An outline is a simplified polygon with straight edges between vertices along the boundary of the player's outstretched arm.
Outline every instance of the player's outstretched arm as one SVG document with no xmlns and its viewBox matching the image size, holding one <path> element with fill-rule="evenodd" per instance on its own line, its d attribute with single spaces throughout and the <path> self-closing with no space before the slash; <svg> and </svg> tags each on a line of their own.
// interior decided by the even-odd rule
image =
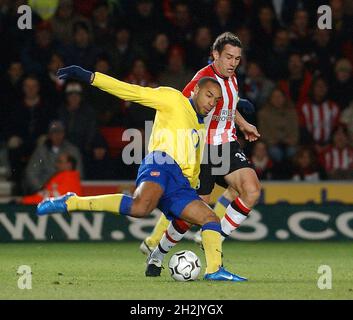
<svg viewBox="0 0 353 320">
<path fill-rule="evenodd" d="M 58 70 L 57 76 L 61 79 L 73 79 L 85 82 L 97 87 L 100 89 L 127 101 L 138 103 L 155 109 L 160 110 L 169 106 L 170 102 L 174 100 L 177 95 L 181 96 L 180 92 L 174 89 L 165 87 L 154 88 L 144 87 L 127 83 L 119 80 L 98 72 L 93 73 L 78 66 L 72 65 Z"/>
</svg>

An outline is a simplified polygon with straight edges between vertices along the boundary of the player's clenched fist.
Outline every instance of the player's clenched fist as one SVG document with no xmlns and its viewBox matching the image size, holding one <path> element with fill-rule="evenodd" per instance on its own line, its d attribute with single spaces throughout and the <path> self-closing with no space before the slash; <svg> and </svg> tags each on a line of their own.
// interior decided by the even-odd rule
<svg viewBox="0 0 353 320">
<path fill-rule="evenodd" d="M 71 66 L 60 68 L 57 73 L 58 78 L 62 80 L 71 79 L 82 81 L 87 83 L 91 83 L 93 79 L 93 72 L 86 70 L 79 66 L 75 65 L 71 65 Z"/>
</svg>

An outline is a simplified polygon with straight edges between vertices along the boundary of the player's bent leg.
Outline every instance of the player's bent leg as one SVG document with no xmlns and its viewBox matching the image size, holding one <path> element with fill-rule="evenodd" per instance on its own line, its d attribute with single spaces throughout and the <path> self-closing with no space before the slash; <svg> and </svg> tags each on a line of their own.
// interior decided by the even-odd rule
<svg viewBox="0 0 353 320">
<path fill-rule="evenodd" d="M 221 221 L 224 216 L 227 208 L 234 198 L 235 199 L 238 195 L 238 193 L 230 186 L 228 186 L 228 187 L 218 199 L 214 206 L 213 210 Z M 195 233 L 193 240 L 202 247 L 200 248 L 203 249 L 202 246 L 201 231 L 199 231 Z M 210 201 L 211 195 L 200 195 L 201 199 L 203 199 L 206 203 L 210 204 Z M 224 238 L 222 235 L 222 240 L 224 240 Z"/>
<path fill-rule="evenodd" d="M 207 204 L 200 200 L 195 200 L 186 206 L 181 215 L 182 219 L 190 223 L 200 225 L 202 229 L 202 239 L 206 260 L 206 272 L 204 276 L 204 280 L 231 281 L 245 281 L 246 279 L 238 276 L 227 271 L 222 267 L 222 256 L 221 228 L 218 217 L 214 213 Z"/>
<path fill-rule="evenodd" d="M 214 207 L 214 211 L 219 218 L 221 219 L 224 217 L 226 209 L 231 202 L 238 196 L 238 193 L 230 186 L 228 186 L 228 187 L 223 193 L 217 200 Z"/>
<path fill-rule="evenodd" d="M 54 213 L 65 213 L 79 211 L 109 212 L 117 215 L 119 214 L 132 216 L 137 218 L 147 216 L 157 205 L 159 200 L 163 193 L 163 189 L 159 184 L 152 182 L 143 182 L 137 188 L 133 197 L 123 194 L 114 194 L 86 197 L 80 197 L 72 193 L 68 193 L 64 196 L 56 198 L 50 198 L 43 201 L 37 206 L 37 214 L 42 215 Z"/>
<path fill-rule="evenodd" d="M 160 276 L 163 261 L 167 253 L 182 239 L 184 235 L 189 229 L 191 225 L 180 219 L 174 219 L 169 225 L 167 229 L 163 235 L 159 243 L 147 259 L 147 265 L 145 275 L 149 277 Z"/>
<path fill-rule="evenodd" d="M 229 186 L 238 191 L 240 197 L 245 206 L 249 208 L 253 208 L 256 204 L 260 196 L 261 186 L 257 176 L 255 170 L 251 168 L 241 168 L 241 169 L 234 171 L 226 176 L 225 175 L 225 179 Z"/>
<path fill-rule="evenodd" d="M 237 190 L 239 194 L 228 206 L 224 218 L 221 219 L 222 235 L 225 238 L 229 236 L 229 234 L 240 226 L 242 222 L 246 219 L 252 208 L 257 202 L 260 195 L 260 185 L 259 181 L 255 172 L 252 168 L 244 168 L 234 171 L 226 176 L 225 179 L 232 188 Z"/>
<path fill-rule="evenodd" d="M 164 214 L 161 214 L 161 215 L 150 236 L 148 237 L 141 243 L 140 248 L 141 252 L 147 255 L 148 255 L 155 249 L 162 238 L 163 235 L 167 229 L 169 225 L 170 221 L 166 218 Z"/>
</svg>

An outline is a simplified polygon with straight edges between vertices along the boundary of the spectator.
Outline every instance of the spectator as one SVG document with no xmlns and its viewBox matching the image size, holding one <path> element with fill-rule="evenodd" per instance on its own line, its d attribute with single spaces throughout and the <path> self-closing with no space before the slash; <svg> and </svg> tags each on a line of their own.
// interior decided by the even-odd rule
<svg viewBox="0 0 353 320">
<path fill-rule="evenodd" d="M 8 121 L 12 111 L 15 105 L 17 105 L 20 99 L 18 98 L 21 96 L 23 75 L 24 74 L 23 67 L 20 61 L 15 60 L 10 63 L 8 67 L 7 72 L 1 77 L 0 84 L 1 91 L 0 92 L 0 99 L 1 103 L 0 112 L 0 141 L 5 139 L 6 131 L 6 127 L 8 127 Z"/>
<path fill-rule="evenodd" d="M 94 40 L 95 40 L 95 44 L 99 47 L 103 46 L 107 43 L 111 43 L 114 37 L 113 30 L 113 20 L 109 10 L 109 6 L 107 2 L 103 1 L 104 2 L 98 2 L 93 12 L 93 19 L 92 23 Z"/>
<path fill-rule="evenodd" d="M 254 146 L 252 151 L 251 158 L 251 162 L 254 164 L 257 175 L 260 180 L 272 180 L 273 178 L 273 172 L 274 166 L 273 162 L 269 156 L 266 144 L 262 141 L 257 141 Z"/>
<path fill-rule="evenodd" d="M 332 101 L 328 99 L 328 85 L 326 80 L 321 77 L 317 77 L 312 84 L 308 100 L 301 105 L 298 110 L 301 130 L 301 139 L 303 143 L 312 143 L 318 151 L 329 142 L 332 133 L 339 124 L 340 111 L 337 105 Z"/>
<path fill-rule="evenodd" d="M 292 175 L 291 180 L 297 181 L 316 182 L 320 180 L 324 177 L 323 173 L 318 164 L 318 161 L 313 150 L 310 148 L 304 146 L 299 148 L 293 160 L 293 164 Z"/>
<path fill-rule="evenodd" d="M 50 121 L 53 117 L 53 112 L 41 95 L 41 86 L 37 77 L 33 76 L 26 76 L 23 82 L 22 93 L 23 91 L 23 97 L 18 104 L 12 107 L 11 113 L 7 119 L 8 123 L 5 125 L 9 151 L 9 160 L 11 165 L 12 173 L 11 179 L 18 184 L 22 178 L 23 170 L 30 155 L 35 147 L 38 140 L 45 132 L 45 128 L 47 128 Z"/>
<path fill-rule="evenodd" d="M 236 73 L 237 72 L 238 83 L 239 87 L 242 87 L 242 83 L 243 83 L 246 76 L 246 70 L 248 61 L 262 61 L 257 57 L 256 52 L 252 39 L 252 35 L 250 30 L 248 27 L 242 26 L 236 30 L 236 33 L 241 41 L 242 44 L 241 63 L 238 65 Z M 263 57 L 260 58 L 263 59 Z"/>
<path fill-rule="evenodd" d="M 151 48 L 150 48 L 148 56 L 149 56 L 149 65 L 154 77 L 157 77 L 160 73 L 164 71 L 167 64 L 168 58 L 168 53 L 170 45 L 170 42 L 168 37 L 166 33 L 158 33 L 153 40 Z"/>
<path fill-rule="evenodd" d="M 65 129 L 62 123 L 58 121 L 52 121 L 49 127 L 48 136 L 44 143 L 40 145 L 38 145 L 31 157 L 26 168 L 25 181 L 25 188 L 28 193 L 33 193 L 42 189 L 46 181 L 47 181 L 56 173 L 56 163 L 58 156 L 62 153 L 67 153 L 73 156 L 77 162 L 77 168 L 82 178 L 82 162 L 80 153 L 77 147 L 68 142 L 65 138 Z"/>
<path fill-rule="evenodd" d="M 64 67 L 64 63 L 63 59 L 61 55 L 57 53 L 53 53 L 47 66 L 47 70 L 44 76 L 42 81 L 43 85 L 43 91 L 45 94 L 46 98 L 51 105 L 53 109 L 57 110 L 59 106 L 62 102 L 65 83 L 64 80 L 59 79 L 56 75 L 58 69 Z"/>
<path fill-rule="evenodd" d="M 21 58 L 24 68 L 27 73 L 34 73 L 38 75 L 44 75 L 46 71 L 46 66 L 49 62 L 51 57 L 54 52 L 59 50 L 58 46 L 54 43 L 51 28 L 49 22 L 41 22 L 37 27 L 35 31 L 35 36 L 33 40 L 28 42 L 24 47 L 21 54 Z"/>
<path fill-rule="evenodd" d="M 294 13 L 294 17 L 292 23 L 290 27 L 290 38 L 292 43 L 294 47 L 302 53 L 305 53 L 306 48 L 310 47 L 311 41 L 312 32 L 310 26 L 309 14 L 307 10 L 303 9 L 297 9 Z"/>
<path fill-rule="evenodd" d="M 73 44 L 66 47 L 64 54 L 65 54 L 65 59 L 68 64 L 76 64 L 88 69 L 92 69 L 96 58 L 101 51 L 94 45 L 92 35 L 88 25 L 84 22 L 78 22 L 73 25 L 73 35 L 74 37 Z"/>
<path fill-rule="evenodd" d="M 347 127 L 349 137 L 350 145 L 353 146 L 353 100 L 352 100 L 347 108 L 343 110 L 342 114 L 341 112 L 340 122 Z"/>
<path fill-rule="evenodd" d="M 252 22 L 252 32 L 254 36 L 254 42 L 256 45 L 256 49 L 259 55 L 265 55 L 268 50 L 270 49 L 272 41 L 278 27 L 279 27 L 275 15 L 271 6 L 266 4 L 261 6 L 258 10 L 256 18 Z"/>
<path fill-rule="evenodd" d="M 329 4 L 332 11 L 332 23 L 334 32 L 334 36 L 336 45 L 340 45 L 347 39 L 351 38 L 352 32 L 353 31 L 352 24 L 352 17 L 346 14 L 344 5 L 343 0 L 329 0 Z"/>
<path fill-rule="evenodd" d="M 93 109 L 83 101 L 82 96 L 83 92 L 81 84 L 77 82 L 71 82 L 67 84 L 65 91 L 66 97 L 66 103 L 60 107 L 58 114 L 66 129 L 66 134 L 68 141 L 69 141 L 80 149 L 81 153 L 85 154 L 90 148 L 92 140 L 96 132 L 96 122 Z"/>
<path fill-rule="evenodd" d="M 338 54 L 337 46 L 334 43 L 331 38 L 332 31 L 327 29 L 315 29 L 312 39 L 312 43 L 307 49 L 304 59 L 307 64 L 309 69 L 313 72 L 318 71 L 322 74 L 327 77 L 332 77 L 332 67 L 335 61 Z"/>
<path fill-rule="evenodd" d="M 177 0 L 173 5 L 173 17 L 172 21 L 173 27 L 171 36 L 172 36 L 173 43 L 184 47 L 189 45 L 192 39 L 194 24 L 193 18 L 192 18 L 189 5 L 187 1 L 181 1 Z"/>
<path fill-rule="evenodd" d="M 215 13 L 212 17 L 211 24 L 212 22 L 212 30 L 213 34 L 218 35 L 225 32 L 235 30 L 238 25 L 239 27 L 239 19 L 240 15 L 236 12 L 234 12 L 231 0 L 215 0 L 214 14 Z M 233 17 L 236 13 L 238 19 Z"/>
<path fill-rule="evenodd" d="M 78 195 L 82 195 L 82 192 L 80 180 L 80 173 L 76 170 L 77 162 L 74 157 L 67 153 L 61 153 L 57 158 L 55 164 L 56 171 L 54 175 L 45 183 L 42 189 L 37 192 L 33 194 L 24 196 L 25 197 L 20 198 L 18 202 L 25 205 L 34 205 L 39 203 L 46 198 L 51 197 L 55 197 L 66 194 L 68 192 L 73 192 Z"/>
<path fill-rule="evenodd" d="M 115 38 L 112 44 L 108 44 L 105 51 L 109 54 L 112 65 L 112 69 L 114 73 L 114 75 L 118 75 L 120 77 L 124 77 L 130 69 L 134 61 L 137 57 L 141 55 L 141 50 L 132 42 L 130 30 L 125 26 L 119 26 L 115 32 Z"/>
<path fill-rule="evenodd" d="M 349 138 L 347 129 L 340 125 L 333 134 L 333 143 L 326 147 L 323 151 L 321 155 L 321 161 L 322 165 L 325 169 L 329 179 L 338 180 L 342 180 L 353 179 L 353 148 L 349 144 Z"/>
<path fill-rule="evenodd" d="M 148 0 L 137 0 L 132 17 L 131 29 L 135 40 L 137 44 L 142 48 L 148 47 L 150 45 L 158 31 L 167 31 L 168 27 L 168 24 L 164 17 L 156 12 L 156 1 Z"/>
<path fill-rule="evenodd" d="M 352 66 L 351 62 L 347 59 L 341 59 L 336 62 L 334 72 L 335 70 L 335 78 L 332 85 L 331 92 L 331 98 L 337 103 L 341 110 L 345 109 L 353 99 L 353 81 Z"/>
<path fill-rule="evenodd" d="M 146 63 L 143 59 L 139 58 L 137 58 L 133 63 L 131 70 L 124 80 L 125 81 L 129 83 L 138 85 L 143 86 L 151 86 L 153 82 L 153 78 L 151 74 L 147 68 Z"/>
<path fill-rule="evenodd" d="M 109 155 L 108 150 L 108 146 L 106 142 L 102 136 L 98 135 L 93 139 L 92 146 L 85 163 L 85 176 L 87 180 L 110 180 L 118 178 L 119 176 L 116 171 L 117 169 Z"/>
<path fill-rule="evenodd" d="M 119 99 L 111 95 L 106 94 L 103 90 L 98 90 L 94 87 L 90 86 L 88 89 L 88 100 L 94 109 L 98 127 L 103 126 L 112 126 L 119 125 L 123 124 L 124 120 L 124 115 L 122 110 L 119 106 Z M 97 57 L 95 67 L 95 71 L 110 75 L 113 73 L 112 70 L 110 60 L 108 56 L 103 54 Z"/>
<path fill-rule="evenodd" d="M 171 48 L 169 55 L 167 69 L 160 75 L 159 79 L 159 83 L 164 86 L 169 86 L 179 90 L 182 90 L 188 82 L 193 77 L 193 73 L 185 67 L 185 61 L 184 54 L 183 50 L 179 47 L 175 47 L 177 46 Z"/>
<path fill-rule="evenodd" d="M 276 31 L 271 48 L 268 52 L 265 57 L 265 65 L 264 63 L 265 73 L 273 80 L 279 80 L 285 78 L 287 75 L 287 69 L 288 61 L 292 47 L 290 42 L 289 33 L 286 29 L 280 29 Z"/>
<path fill-rule="evenodd" d="M 248 62 L 246 76 L 244 82 L 244 87 L 243 92 L 249 100 L 250 100 L 258 107 L 263 105 L 267 99 L 274 87 L 274 83 L 270 80 L 264 75 L 262 70 L 258 63 L 251 61 L 253 62 Z"/>
<path fill-rule="evenodd" d="M 188 51 L 188 58 L 187 58 L 189 66 L 196 71 L 202 68 L 207 65 L 210 57 L 210 50 L 212 43 L 212 36 L 210 28 L 203 26 L 196 29 L 193 43 L 192 47 Z"/>
<path fill-rule="evenodd" d="M 84 21 L 88 24 L 88 20 L 76 14 L 73 7 L 73 0 L 59 0 L 59 5 L 56 12 L 54 16 L 51 20 L 51 24 L 53 32 L 55 39 L 59 41 L 63 45 L 70 45 L 73 41 L 73 27 L 76 23 L 80 21 Z"/>
<path fill-rule="evenodd" d="M 299 136 L 299 125 L 296 111 L 292 102 L 286 98 L 285 94 L 280 89 L 275 88 L 272 92 L 266 104 L 261 109 L 258 114 L 258 127 L 262 137 L 268 146 L 269 153 L 272 159 L 279 163 L 286 159 L 290 158 L 295 154 Z"/>
<path fill-rule="evenodd" d="M 140 129 L 144 129 L 145 125 L 145 121 L 153 121 L 155 114 L 155 110 L 151 108 L 142 107 L 138 104 L 124 101 L 123 104 L 126 114 L 126 122 L 128 123 L 128 127 L 136 128 Z M 152 87 L 156 86 L 156 85 L 152 76 L 148 70 L 145 61 L 142 59 L 136 59 L 133 64 L 131 71 L 124 80 L 129 83 L 136 84 L 142 86 L 148 86 Z"/>
<path fill-rule="evenodd" d="M 299 53 L 293 53 L 289 56 L 288 65 L 288 77 L 279 81 L 279 86 L 285 93 L 288 98 L 294 102 L 297 107 L 303 103 L 307 99 L 312 80 L 312 76 L 309 72 L 305 70 L 303 61 Z"/>
</svg>

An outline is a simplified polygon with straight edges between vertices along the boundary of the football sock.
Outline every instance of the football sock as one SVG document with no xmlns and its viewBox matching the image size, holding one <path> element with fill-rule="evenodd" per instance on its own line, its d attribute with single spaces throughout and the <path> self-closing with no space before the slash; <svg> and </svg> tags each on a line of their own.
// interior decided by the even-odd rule
<svg viewBox="0 0 353 320">
<path fill-rule="evenodd" d="M 153 248 L 157 247 L 163 235 L 167 229 L 170 222 L 165 216 L 166 215 L 162 214 L 161 215 L 150 236 L 145 239 L 145 241 L 149 247 L 153 247 Z"/>
<path fill-rule="evenodd" d="M 221 232 L 223 239 L 229 236 L 229 235 L 233 230 L 237 229 L 242 222 L 246 219 L 251 209 L 245 206 L 240 197 L 238 197 L 230 204 L 229 204 L 226 210 L 225 216 L 222 218 L 221 223 L 221 227 L 222 231 Z"/>
<path fill-rule="evenodd" d="M 122 194 L 111 194 L 107 195 L 93 196 L 87 197 L 71 196 L 66 202 L 68 211 L 100 211 L 109 212 L 115 214 L 129 215 L 131 209 L 133 198 L 129 196 Z"/>
<path fill-rule="evenodd" d="M 184 236 L 185 232 L 189 230 L 189 225 L 183 221 L 179 219 L 175 219 L 170 223 L 168 228 L 165 232 L 157 247 L 155 249 L 151 254 L 151 258 L 156 259 L 163 261 L 165 256 Z"/>
<path fill-rule="evenodd" d="M 205 254 L 206 262 L 207 265 L 205 273 L 213 273 L 217 271 L 222 264 L 222 250 L 221 233 L 220 235 L 221 230 L 220 223 L 214 222 L 209 222 L 202 226 L 202 242 Z"/>
<path fill-rule="evenodd" d="M 219 218 L 220 220 L 224 217 L 226 210 L 226 209 L 231 202 L 231 201 L 226 198 L 222 195 L 217 201 L 214 207 L 214 211 Z"/>
</svg>

